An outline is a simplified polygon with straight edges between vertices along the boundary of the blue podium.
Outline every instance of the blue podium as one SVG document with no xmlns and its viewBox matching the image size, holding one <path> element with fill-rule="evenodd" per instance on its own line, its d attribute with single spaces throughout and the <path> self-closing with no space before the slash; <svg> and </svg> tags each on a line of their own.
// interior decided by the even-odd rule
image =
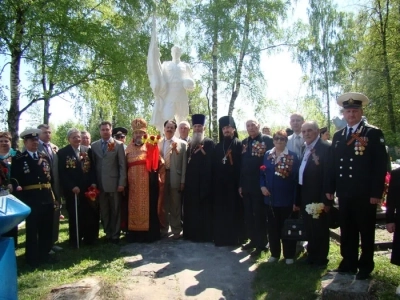
<svg viewBox="0 0 400 300">
<path fill-rule="evenodd" d="M 1 235 L 7 232 L 17 225 L 27 217 L 31 211 L 29 207 L 12 195 L 4 195 L 0 197 L 0 300 L 11 300 L 18 299 L 17 280 L 17 269 L 14 243 L 13 238 L 5 237 L 1 237 Z"/>
</svg>

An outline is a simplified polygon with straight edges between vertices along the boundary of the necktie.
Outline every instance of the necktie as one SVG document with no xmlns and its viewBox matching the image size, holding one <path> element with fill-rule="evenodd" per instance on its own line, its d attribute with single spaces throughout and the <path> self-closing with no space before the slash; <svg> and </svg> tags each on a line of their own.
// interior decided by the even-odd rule
<svg viewBox="0 0 400 300">
<path fill-rule="evenodd" d="M 108 143 L 104 141 L 102 141 L 102 149 L 103 155 L 106 151 Z"/>
<path fill-rule="evenodd" d="M 170 167 L 170 157 L 171 153 L 170 144 L 171 141 L 166 141 L 166 151 L 164 155 L 165 157 L 165 165 L 166 169 L 169 169 Z"/>
<path fill-rule="evenodd" d="M 52 151 L 50 144 L 45 144 L 47 152 L 52 159 L 53 154 Z"/>
<path fill-rule="evenodd" d="M 351 126 L 348 131 L 347 140 L 350 140 L 351 139 L 352 131 L 353 133 L 353 129 Z"/>
<path fill-rule="evenodd" d="M 38 160 L 37 154 L 35 153 L 33 153 L 33 158 L 34 160 Z"/>
</svg>

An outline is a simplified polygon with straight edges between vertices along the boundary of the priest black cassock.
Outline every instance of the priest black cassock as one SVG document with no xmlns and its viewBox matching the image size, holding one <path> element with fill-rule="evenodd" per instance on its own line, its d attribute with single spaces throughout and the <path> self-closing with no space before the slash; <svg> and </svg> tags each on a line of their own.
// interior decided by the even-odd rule
<svg viewBox="0 0 400 300">
<path fill-rule="evenodd" d="M 225 116 L 219 119 L 219 142 L 216 146 L 214 154 L 213 165 L 214 216 L 214 242 L 216 246 L 238 245 L 244 242 L 244 211 L 243 202 L 238 192 L 240 176 L 242 144 L 238 137 L 234 119 L 229 116 Z"/>
<path fill-rule="evenodd" d="M 183 216 L 183 237 L 189 240 L 203 242 L 209 242 L 213 240 L 212 223 L 212 211 L 213 207 L 212 190 L 212 161 L 215 144 L 210 138 L 204 138 L 204 133 L 205 115 L 196 114 L 192 116 L 193 132 L 193 136 L 188 146 L 187 154 L 188 160 L 186 171 L 184 195 Z"/>
</svg>

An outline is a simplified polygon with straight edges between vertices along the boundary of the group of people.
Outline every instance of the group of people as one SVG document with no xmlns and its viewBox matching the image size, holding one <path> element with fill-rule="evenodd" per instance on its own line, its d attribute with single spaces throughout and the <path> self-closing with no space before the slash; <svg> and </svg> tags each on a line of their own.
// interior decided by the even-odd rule
<svg viewBox="0 0 400 300">
<path fill-rule="evenodd" d="M 25 152 L 0 153 L 10 169 L 8 178 L 9 188 L 20 199 L 31 207 L 32 212 L 26 221 L 26 258 L 28 263 L 34 266 L 49 259 L 49 252 L 56 239 L 53 233 L 58 226 L 54 211 L 62 194 L 68 211 L 70 245 L 77 248 L 81 244 L 93 244 L 98 238 L 100 219 L 108 242 L 118 244 L 122 230 L 129 242 L 150 242 L 166 237 L 202 242 L 214 242 L 216 246 L 241 245 L 243 250 L 251 250 L 251 256 L 256 257 L 269 248 L 271 255 L 268 261 L 274 263 L 283 255 L 287 265 L 294 263 L 297 242 L 283 238 L 282 231 L 286 219 L 302 216 L 307 230 L 307 264 L 325 267 L 328 262 L 330 209 L 334 203 L 334 194 L 338 198 L 342 261 L 336 271 L 355 273 L 357 279 L 367 279 L 374 268 L 373 260 L 376 206 L 383 194 L 387 158 L 382 131 L 362 121 L 363 108 L 369 101 L 365 95 L 358 93 L 347 93 L 337 98 L 348 126 L 336 132 L 331 143 L 325 141 L 317 123 L 313 121 L 305 121 L 302 115 L 295 113 L 290 116 L 291 136 L 284 129 L 271 134 L 262 134 L 258 120 L 247 120 L 246 125 L 248 136 L 240 142 L 234 119 L 229 115 L 219 119 L 219 143 L 205 137 L 205 116 L 200 114 L 191 115 L 193 134 L 189 138 L 190 124 L 186 121 L 165 120 L 162 136 L 149 134 L 146 121 L 138 117 L 131 122 L 132 140 L 128 145 L 124 144 L 128 130 L 121 127 L 113 128 L 110 122 L 104 121 L 99 125 L 101 139 L 90 144 L 90 134 L 71 128 L 67 135 L 69 145 L 59 150 L 49 142 L 49 126 L 24 131 L 20 136 L 24 140 Z M 307 204 L 322 203 L 323 208 L 317 215 L 308 213 Z M 0 137 L 0 146 L 10 142 L 11 136 L 3 133 Z M 361 236 L 361 255 L 359 256 L 359 238 Z"/>
</svg>

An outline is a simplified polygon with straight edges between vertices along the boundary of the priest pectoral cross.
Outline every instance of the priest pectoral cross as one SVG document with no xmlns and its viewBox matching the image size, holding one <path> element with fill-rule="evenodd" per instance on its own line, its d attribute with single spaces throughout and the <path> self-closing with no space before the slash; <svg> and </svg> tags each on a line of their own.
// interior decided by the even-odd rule
<svg viewBox="0 0 400 300">
<path fill-rule="evenodd" d="M 225 164 L 226 164 L 227 159 L 226 155 L 222 160 L 222 163 Z"/>
</svg>

